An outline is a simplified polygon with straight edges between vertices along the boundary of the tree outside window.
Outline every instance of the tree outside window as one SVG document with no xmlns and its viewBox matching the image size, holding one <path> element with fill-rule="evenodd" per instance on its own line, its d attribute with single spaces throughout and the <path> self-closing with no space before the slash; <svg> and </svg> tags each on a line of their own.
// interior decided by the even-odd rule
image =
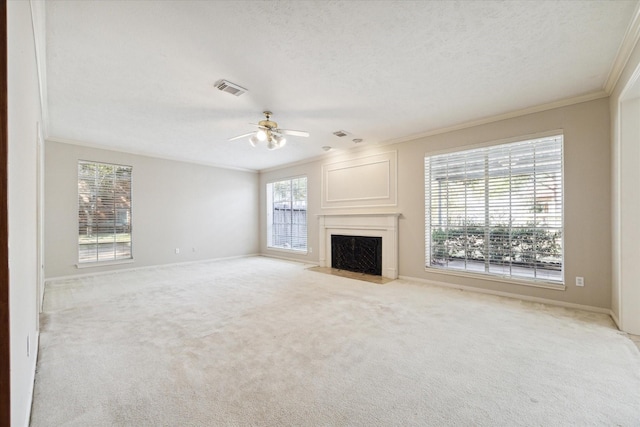
<svg viewBox="0 0 640 427">
<path fill-rule="evenodd" d="M 120 260 L 132 258 L 131 207 L 131 183 L 132 167 L 102 163 L 79 161 L 78 166 L 78 257 L 79 263 L 89 263 Z"/>
</svg>

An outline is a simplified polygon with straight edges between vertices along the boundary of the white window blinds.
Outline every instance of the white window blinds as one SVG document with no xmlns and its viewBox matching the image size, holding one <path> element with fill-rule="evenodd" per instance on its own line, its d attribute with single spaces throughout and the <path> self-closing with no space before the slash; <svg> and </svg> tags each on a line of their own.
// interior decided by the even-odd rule
<svg viewBox="0 0 640 427">
<path fill-rule="evenodd" d="M 448 269 L 553 282 L 563 282 L 563 136 L 554 136 L 440 155 L 425 157 L 426 267 Z"/>
<path fill-rule="evenodd" d="M 79 263 L 86 263 L 132 259 L 131 240 L 131 183 L 132 167 L 83 161 L 78 161 L 78 255 Z"/>
<path fill-rule="evenodd" d="M 267 205 L 268 213 L 267 217 L 268 247 L 307 251 L 307 177 L 299 177 L 275 182 L 267 184 Z"/>
</svg>

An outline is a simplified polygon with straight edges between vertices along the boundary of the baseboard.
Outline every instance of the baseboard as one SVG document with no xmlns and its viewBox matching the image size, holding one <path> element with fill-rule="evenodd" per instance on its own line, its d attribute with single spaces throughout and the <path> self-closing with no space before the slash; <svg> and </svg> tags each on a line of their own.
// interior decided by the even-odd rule
<svg viewBox="0 0 640 427">
<path fill-rule="evenodd" d="M 38 313 L 42 313 L 43 312 L 44 302 L 44 297 L 46 284 L 46 280 L 41 278 L 42 281 L 41 286 L 38 304 Z"/>
<path fill-rule="evenodd" d="M 212 262 L 261 256 L 259 253 L 252 253 L 252 254 L 215 258 L 211 258 L 200 260 L 177 262 L 173 263 L 161 264 L 128 268 L 96 272 L 53 277 L 49 278 L 45 278 L 45 288 L 47 283 L 72 279 L 105 275 L 122 272 L 127 272 L 158 268 L 159 267 L 174 266 L 196 264 L 201 263 Z"/>
<path fill-rule="evenodd" d="M 290 261 L 306 265 L 317 266 L 319 265 L 317 261 L 312 261 L 304 260 L 293 258 L 285 257 L 277 255 L 262 253 L 258 255 L 263 257 L 277 259 L 281 260 Z"/>
<path fill-rule="evenodd" d="M 400 275 L 398 279 L 418 282 L 436 286 L 504 297 L 562 307 L 570 308 L 610 315 L 617 327 L 620 328 L 618 319 L 610 309 L 566 302 L 543 298 L 529 296 L 513 293 L 486 289 L 420 278 L 408 276 Z M 198 260 L 155 265 L 82 274 L 65 276 L 54 277 L 45 279 L 45 285 L 50 282 L 93 276 L 111 274 L 119 272 L 135 271 L 167 266 L 172 266 L 185 265 L 228 260 L 254 257 L 259 256 L 277 259 L 310 265 L 317 265 L 317 262 L 311 262 L 294 258 L 284 257 L 271 254 L 257 253 L 244 255 Z"/>
<path fill-rule="evenodd" d="M 548 305 L 570 308 L 610 315 L 612 314 L 610 309 L 585 305 L 560 301 L 549 299 L 529 296 L 506 292 L 473 287 L 469 286 L 453 284 L 445 282 L 431 280 L 406 276 L 399 276 L 399 279 L 418 282 L 436 286 L 467 291 L 504 297 L 526 301 L 540 303 Z"/>
<path fill-rule="evenodd" d="M 619 319 L 618 318 L 614 312 L 613 310 L 609 310 L 609 314 L 613 320 L 619 330 L 622 331 L 622 330 Z"/>
<path fill-rule="evenodd" d="M 30 399 L 27 406 L 27 413 L 25 419 L 27 422 L 24 427 L 28 427 L 31 423 L 32 405 L 33 407 L 35 388 L 35 378 L 39 353 L 39 345 L 40 334 L 37 330 L 35 338 L 36 343 L 34 347 L 33 362 L 30 381 L 31 387 L 29 398 Z"/>
</svg>

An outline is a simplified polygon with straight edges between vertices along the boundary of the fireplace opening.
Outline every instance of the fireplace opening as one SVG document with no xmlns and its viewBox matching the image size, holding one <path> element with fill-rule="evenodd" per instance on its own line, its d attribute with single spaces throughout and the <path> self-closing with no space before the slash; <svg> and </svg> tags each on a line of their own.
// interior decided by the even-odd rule
<svg viewBox="0 0 640 427">
<path fill-rule="evenodd" d="M 331 235 L 331 267 L 338 269 L 374 275 L 382 276 L 382 237 L 355 236 L 341 235 Z"/>
</svg>

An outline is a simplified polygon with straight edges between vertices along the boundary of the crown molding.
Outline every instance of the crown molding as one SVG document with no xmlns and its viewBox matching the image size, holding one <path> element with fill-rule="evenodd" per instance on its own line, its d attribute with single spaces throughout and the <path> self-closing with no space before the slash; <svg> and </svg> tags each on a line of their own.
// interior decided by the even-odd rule
<svg viewBox="0 0 640 427">
<path fill-rule="evenodd" d="M 517 110 L 511 112 L 462 123 L 447 127 L 439 128 L 418 134 L 414 134 L 385 141 L 378 145 L 386 145 L 406 142 L 469 128 L 532 114 L 572 105 L 604 98 L 610 95 L 603 90 L 598 91 L 575 97 L 567 98 L 549 103 L 523 109 Z"/>
<path fill-rule="evenodd" d="M 272 167 L 259 170 L 259 173 L 266 173 L 327 159 L 365 151 L 373 150 L 377 147 L 407 142 L 419 139 L 491 123 L 563 107 L 608 97 L 610 95 L 603 90 L 575 97 L 567 98 L 549 103 L 523 109 L 513 111 L 508 113 L 487 117 L 472 121 L 461 123 L 447 127 L 439 128 L 417 134 L 410 135 L 379 142 L 374 145 L 367 145 L 346 149 L 342 149 L 322 155 L 304 159 L 298 161 Z"/>
<path fill-rule="evenodd" d="M 608 94 L 612 93 L 635 47 L 640 39 L 640 1 L 636 7 L 633 16 L 618 50 L 614 61 L 608 75 L 603 89 Z"/>
<path fill-rule="evenodd" d="M 376 148 L 390 144 L 380 143 L 372 143 L 370 144 L 362 144 L 356 147 L 341 148 L 337 148 L 323 154 L 280 165 L 273 166 L 268 168 L 260 169 L 258 172 L 262 174 L 292 167 L 298 166 L 323 160 L 341 159 L 348 155 L 363 153 L 371 153 L 375 154 L 383 152 Z"/>
<path fill-rule="evenodd" d="M 93 143 L 62 138 L 48 137 L 45 141 L 65 144 L 97 149 L 146 157 L 179 162 L 216 168 L 246 172 L 257 174 L 259 170 L 231 166 L 207 162 L 199 162 L 174 156 L 159 155 L 137 150 L 115 148 Z"/>
<path fill-rule="evenodd" d="M 307 158 L 292 162 L 284 164 L 261 169 L 258 171 L 260 174 L 267 173 L 289 168 L 306 164 L 311 163 L 336 156 L 338 154 L 324 154 Z"/>
</svg>

